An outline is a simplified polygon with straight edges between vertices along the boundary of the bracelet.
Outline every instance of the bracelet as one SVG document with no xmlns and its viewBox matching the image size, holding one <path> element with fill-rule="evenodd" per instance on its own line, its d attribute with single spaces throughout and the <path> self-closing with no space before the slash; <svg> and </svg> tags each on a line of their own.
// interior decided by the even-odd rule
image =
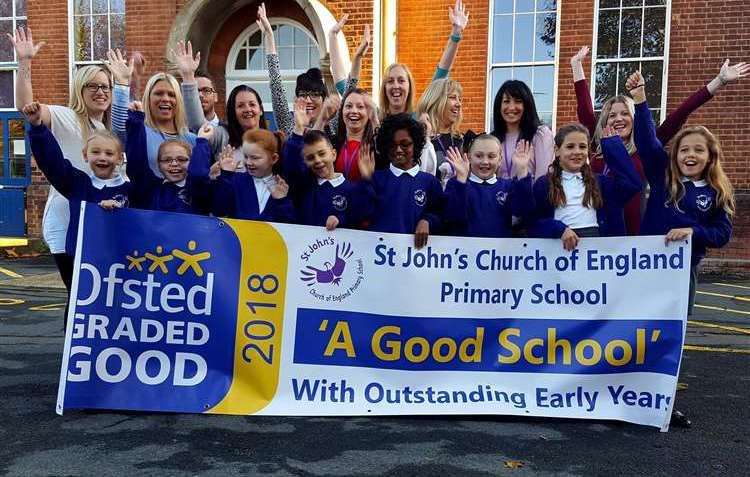
<svg viewBox="0 0 750 477">
<path fill-rule="evenodd" d="M 460 42 L 462 39 L 463 38 L 459 35 L 452 34 L 450 37 L 450 40 L 456 43 Z"/>
<path fill-rule="evenodd" d="M 645 83 L 640 83 L 638 84 L 632 88 L 627 91 L 630 92 L 631 92 L 637 89 L 645 86 Z"/>
</svg>

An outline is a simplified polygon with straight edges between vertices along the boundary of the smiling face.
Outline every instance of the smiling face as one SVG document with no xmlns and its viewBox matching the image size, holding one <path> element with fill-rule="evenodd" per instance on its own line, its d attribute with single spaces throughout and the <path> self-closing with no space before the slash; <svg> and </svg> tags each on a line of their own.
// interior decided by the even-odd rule
<svg viewBox="0 0 750 477">
<path fill-rule="evenodd" d="M 524 110 L 524 104 L 522 100 L 513 97 L 504 92 L 502 99 L 501 106 L 501 114 L 504 121 L 509 125 L 515 125 L 520 124 Z"/>
<path fill-rule="evenodd" d="M 392 145 L 389 154 L 391 163 L 397 168 L 405 170 L 411 169 L 414 165 L 414 142 L 407 129 L 399 129 L 394 132 Z"/>
<path fill-rule="evenodd" d="M 497 141 L 487 140 L 477 140 L 472 144 L 469 156 L 471 172 L 483 180 L 487 180 L 496 175 L 500 160 L 500 146 Z"/>
<path fill-rule="evenodd" d="M 98 136 L 93 136 L 88 141 L 83 152 L 84 159 L 89 165 L 95 176 L 100 179 L 111 179 L 115 174 L 116 168 L 122 163 L 122 154 L 119 146 L 115 140 Z"/>
<path fill-rule="evenodd" d="M 272 154 L 257 143 L 244 142 L 242 148 L 245 159 L 245 166 L 249 174 L 254 177 L 263 178 L 272 174 L 272 168 L 279 158 L 278 154 Z"/>
<path fill-rule="evenodd" d="M 691 180 L 699 180 L 703 178 L 705 170 L 710 161 L 710 154 L 707 140 L 703 135 L 696 133 L 692 133 L 684 136 L 681 140 L 677 148 L 677 164 L 682 175 Z"/>
<path fill-rule="evenodd" d="M 390 69 L 385 80 L 385 94 L 388 101 L 389 111 L 392 114 L 406 111 L 406 104 L 409 92 L 409 83 L 408 76 L 404 68 L 397 66 Z"/>
<path fill-rule="evenodd" d="M 449 92 L 446 103 L 441 115 L 441 120 L 444 127 L 450 128 L 459 120 L 461 112 L 462 102 L 460 94 L 456 90 Z"/>
<path fill-rule="evenodd" d="M 90 116 L 96 116 L 108 110 L 111 103 L 111 89 L 109 77 L 103 71 L 99 71 L 85 84 L 81 92 L 86 108 Z"/>
<path fill-rule="evenodd" d="M 324 179 L 332 179 L 334 176 L 334 166 L 336 154 L 331 145 L 326 140 L 321 140 L 311 144 L 304 145 L 302 152 L 305 164 L 314 173 L 317 178 Z"/>
<path fill-rule="evenodd" d="M 235 98 L 235 113 L 238 121 L 243 131 L 256 129 L 258 128 L 262 112 L 260 103 L 255 95 L 248 91 L 240 91 Z"/>
<path fill-rule="evenodd" d="M 196 79 L 201 106 L 205 116 L 213 117 L 215 110 L 215 103 L 219 99 L 212 82 L 209 78 L 198 76 Z"/>
<path fill-rule="evenodd" d="M 160 171 L 168 182 L 172 183 L 176 183 L 180 182 L 186 178 L 190 155 L 189 151 L 182 145 L 176 142 L 171 142 L 161 148 L 158 160 L 158 166 Z"/>
<path fill-rule="evenodd" d="M 355 93 L 350 93 L 344 103 L 342 112 L 345 126 L 346 126 L 347 134 L 357 134 L 363 132 L 368 120 L 368 114 L 365 99 L 361 94 Z"/>
<path fill-rule="evenodd" d="M 607 117 L 606 125 L 613 128 L 623 140 L 629 140 L 632 133 L 633 119 L 629 109 L 625 103 L 620 102 L 616 102 L 612 104 L 609 114 Z"/>
<path fill-rule="evenodd" d="M 310 122 L 312 122 L 317 118 L 321 111 L 322 105 L 324 101 L 324 97 L 322 93 L 318 91 L 300 91 L 297 97 L 303 101 L 306 113 Z"/>
<path fill-rule="evenodd" d="M 559 147 L 555 146 L 555 153 L 558 157 L 561 168 L 565 171 L 573 173 L 580 172 L 587 160 L 589 151 L 588 144 L 588 136 L 582 132 L 574 131 L 567 134 Z"/>
<path fill-rule="evenodd" d="M 168 123 L 174 121 L 177 104 L 176 95 L 174 90 L 168 81 L 160 80 L 155 83 L 149 94 L 149 103 L 150 111 L 155 123 L 160 124 Z"/>
</svg>

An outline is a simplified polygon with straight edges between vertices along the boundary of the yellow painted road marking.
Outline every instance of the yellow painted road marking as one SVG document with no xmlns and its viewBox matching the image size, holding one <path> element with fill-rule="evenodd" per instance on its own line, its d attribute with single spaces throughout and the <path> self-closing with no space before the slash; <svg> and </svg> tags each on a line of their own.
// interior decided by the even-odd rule
<svg viewBox="0 0 750 477">
<path fill-rule="evenodd" d="M 64 308 L 66 304 L 67 303 L 54 303 L 52 304 L 40 305 L 28 308 L 30 309 L 28 310 L 37 311 L 49 311 L 60 310 Z"/>
<path fill-rule="evenodd" d="M 739 333 L 746 334 L 750 335 L 750 328 L 743 328 L 716 324 L 699 321 L 688 320 L 688 324 L 692 324 L 705 327 L 712 328 L 716 328 Z"/>
<path fill-rule="evenodd" d="M 744 289 L 750 290 L 750 286 L 739 285 L 735 284 L 731 284 L 715 282 L 711 284 L 715 285 L 729 287 Z"/>
<path fill-rule="evenodd" d="M 724 298 L 728 298 L 740 301 L 750 302 L 750 298 L 739 296 L 723 294 L 712 292 L 697 291 L 698 294 L 720 297 Z"/>
<path fill-rule="evenodd" d="M 24 303 L 24 300 L 19 299 L 7 298 L 0 298 L 0 306 L 11 306 L 20 304 Z"/>
<path fill-rule="evenodd" d="M 0 273 L 4 274 L 12 278 L 22 278 L 22 275 L 19 274 L 11 270 L 1 267 L 0 268 Z"/>
<path fill-rule="evenodd" d="M 714 306 L 696 304 L 693 306 L 700 308 L 714 310 L 734 313 L 746 315 L 750 315 L 750 312 L 747 311 L 737 310 L 726 308 Z"/>
<path fill-rule="evenodd" d="M 715 352 L 747 354 L 750 354 L 750 349 L 741 349 L 725 348 L 709 347 L 688 345 L 684 345 L 682 349 L 689 351 Z"/>
</svg>

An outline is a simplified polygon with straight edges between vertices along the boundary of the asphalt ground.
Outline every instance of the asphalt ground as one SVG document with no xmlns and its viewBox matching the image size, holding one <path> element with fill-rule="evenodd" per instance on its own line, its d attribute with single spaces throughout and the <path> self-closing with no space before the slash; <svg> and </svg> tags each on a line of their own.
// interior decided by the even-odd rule
<svg viewBox="0 0 750 477">
<path fill-rule="evenodd" d="M 62 319 L 65 295 L 49 258 L 0 261 L 0 472 L 6 475 L 100 475 L 195 475 L 204 476 L 259 475 L 657 475 L 750 475 L 750 409 L 745 398 L 750 388 L 750 282 L 707 277 L 700 283 L 695 315 L 690 318 L 676 407 L 689 415 L 694 427 L 661 433 L 657 429 L 618 422 L 500 417 L 288 418 L 118 412 L 69 411 L 62 417 L 54 413 L 63 344 Z"/>
</svg>

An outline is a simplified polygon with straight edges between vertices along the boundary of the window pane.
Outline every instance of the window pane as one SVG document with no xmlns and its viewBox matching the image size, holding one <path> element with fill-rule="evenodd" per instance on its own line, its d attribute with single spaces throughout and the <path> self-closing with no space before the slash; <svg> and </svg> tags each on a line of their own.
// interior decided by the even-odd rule
<svg viewBox="0 0 750 477">
<path fill-rule="evenodd" d="M 319 52 L 317 48 L 313 46 L 309 48 L 310 62 L 310 67 L 319 67 Z"/>
<path fill-rule="evenodd" d="M 624 0 L 622 1 L 622 5 L 623 7 L 642 6 L 643 4 L 643 0 Z"/>
<path fill-rule="evenodd" d="M 556 0 L 538 0 L 536 1 L 537 11 L 552 11 L 556 10 Z"/>
<path fill-rule="evenodd" d="M 618 51 L 619 19 L 619 10 L 600 12 L 597 39 L 598 43 L 597 48 L 597 58 L 616 58 Z"/>
<path fill-rule="evenodd" d="M 98 15 L 93 17 L 94 21 L 93 26 L 94 35 L 93 42 L 94 42 L 93 60 L 105 60 L 107 51 L 109 49 L 108 20 L 107 15 Z"/>
<path fill-rule="evenodd" d="M 604 102 L 610 97 L 614 96 L 615 94 L 617 82 L 617 67 L 615 63 L 600 63 L 596 65 L 596 80 L 594 100 L 594 107 L 596 110 L 600 110 Z"/>
<path fill-rule="evenodd" d="M 543 111 L 551 114 L 553 107 L 554 85 L 554 65 L 540 66 L 534 68 L 534 82 L 532 91 L 536 105 L 540 115 Z M 551 125 L 551 120 L 546 124 Z"/>
<path fill-rule="evenodd" d="M 649 6 L 664 5 L 666 4 L 665 0 L 646 0 L 645 5 Z"/>
<path fill-rule="evenodd" d="M 280 63 L 280 69 L 284 70 L 294 69 L 294 60 L 293 55 L 294 49 L 291 47 L 279 47 L 278 51 Z"/>
<path fill-rule="evenodd" d="M 658 108 L 661 106 L 662 97 L 663 71 L 663 61 L 648 61 L 646 62 L 642 62 L 641 69 L 647 87 L 648 101 L 650 106 Z"/>
<path fill-rule="evenodd" d="M 513 0 L 494 0 L 494 13 L 512 13 L 513 9 Z"/>
<path fill-rule="evenodd" d="M 15 0 L 16 10 L 16 16 L 22 16 L 20 17 L 26 16 L 26 0 Z"/>
<path fill-rule="evenodd" d="M 555 13 L 548 13 L 546 14 L 538 14 L 536 17 L 537 21 L 536 28 L 536 41 L 535 60 L 540 61 L 554 60 L 555 52 L 556 24 L 556 17 Z"/>
<path fill-rule="evenodd" d="M 261 44 L 262 33 L 259 31 L 249 37 L 247 41 L 247 45 L 253 47 L 259 47 Z"/>
<path fill-rule="evenodd" d="M 489 125 L 489 129 L 493 130 L 493 111 L 495 96 L 503 83 L 511 78 L 512 68 L 508 67 L 500 68 L 493 69 L 491 73 L 492 79 L 492 93 L 489 101 L 488 108 L 490 112 Z"/>
<path fill-rule="evenodd" d="M 90 17 L 86 16 L 75 16 L 74 26 L 75 54 L 75 61 L 86 61 L 91 60 L 90 41 L 91 28 L 90 23 Z"/>
<path fill-rule="evenodd" d="M 650 8 L 645 10 L 645 21 L 643 39 L 643 56 L 662 56 L 664 49 L 666 13 L 665 8 Z"/>
<path fill-rule="evenodd" d="M 309 52 L 308 48 L 302 47 L 296 47 L 294 50 L 294 64 L 296 69 L 305 69 L 305 70 L 309 68 Z"/>
<path fill-rule="evenodd" d="M 619 63 L 618 75 L 618 79 L 617 83 L 618 85 L 617 94 L 627 94 L 627 90 L 625 86 L 628 77 L 640 68 L 640 62 L 636 61 L 632 62 L 625 62 Z"/>
<path fill-rule="evenodd" d="M 26 151 L 26 146 L 24 138 L 24 120 L 18 119 L 8 121 L 9 130 L 10 152 L 10 173 L 11 177 L 26 177 L 25 159 Z"/>
<path fill-rule="evenodd" d="M 12 0 L 0 0 L 0 17 L 11 17 L 13 16 L 12 7 Z"/>
<path fill-rule="evenodd" d="M 525 82 L 531 90 L 532 86 L 532 81 L 533 67 L 513 67 L 513 79 L 519 80 Z"/>
<path fill-rule="evenodd" d="M 0 40 L 2 43 L 0 46 L 0 62 L 10 62 L 14 61 L 14 50 L 11 42 L 7 39 L 6 34 L 12 33 L 13 26 L 12 24 L 12 20 L 2 20 L 0 23 Z"/>
<path fill-rule="evenodd" d="M 532 61 L 533 55 L 534 15 L 524 14 L 526 15 L 516 15 L 514 55 L 514 61 Z"/>
<path fill-rule="evenodd" d="M 493 34 L 492 61 L 496 63 L 510 62 L 512 59 L 512 23 L 513 17 L 510 15 L 494 16 Z"/>
<path fill-rule="evenodd" d="M 534 6 L 535 0 L 516 0 L 516 13 L 530 12 L 534 12 Z"/>
<path fill-rule="evenodd" d="M 110 18 L 110 48 L 114 49 L 116 48 L 125 49 L 125 15 L 111 15 Z"/>
<path fill-rule="evenodd" d="M 113 13 L 125 13 L 125 0 L 110 0 L 110 12 Z"/>
<path fill-rule="evenodd" d="M 248 50 L 249 63 L 247 68 L 250 70 L 263 70 L 263 60 L 264 50 L 252 48 Z"/>
<path fill-rule="evenodd" d="M 240 49 L 237 54 L 235 61 L 234 70 L 243 70 L 247 68 L 247 49 Z"/>
<path fill-rule="evenodd" d="M 618 8 L 620 5 L 620 0 L 600 0 L 600 8 Z"/>
<path fill-rule="evenodd" d="M 105 15 L 108 11 L 108 1 L 106 0 L 92 0 L 92 13 L 105 13 Z"/>
<path fill-rule="evenodd" d="M 5 71 L 0 71 L 0 108 L 14 108 L 14 98 L 13 71 L 7 70 Z"/>
<path fill-rule="evenodd" d="M 294 32 L 294 44 L 297 45 L 307 45 L 308 41 L 307 35 L 300 29 L 295 27 Z"/>
<path fill-rule="evenodd" d="M 277 44 L 280 46 L 289 46 L 293 45 L 294 32 L 291 26 L 285 25 L 280 25 L 278 29 L 278 40 Z"/>
<path fill-rule="evenodd" d="M 90 0 L 75 0 L 74 5 L 74 14 L 86 14 L 90 13 Z"/>
<path fill-rule="evenodd" d="M 620 50 L 620 58 L 628 58 L 641 56 L 641 32 L 642 10 L 622 10 Z"/>
</svg>

